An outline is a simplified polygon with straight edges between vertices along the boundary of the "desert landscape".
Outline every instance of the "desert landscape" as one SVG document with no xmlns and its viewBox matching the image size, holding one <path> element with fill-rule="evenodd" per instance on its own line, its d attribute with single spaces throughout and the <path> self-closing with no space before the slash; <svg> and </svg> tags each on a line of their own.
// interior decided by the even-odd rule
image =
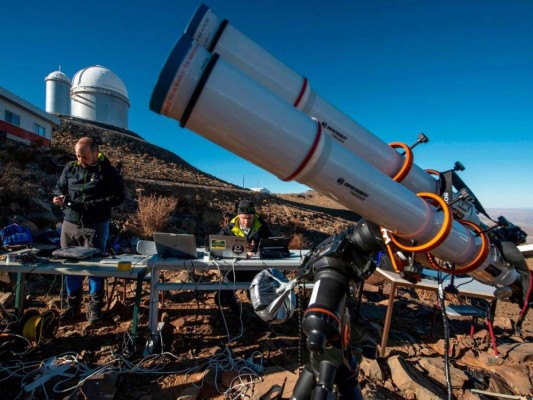
<svg viewBox="0 0 533 400">
<path fill-rule="evenodd" d="M 147 329 L 151 292 L 147 281 L 142 286 L 139 337 L 131 341 L 131 310 L 135 297 L 135 284 L 127 281 L 107 279 L 108 304 L 104 324 L 96 329 L 87 329 L 84 317 L 59 327 L 53 338 L 26 351 L 6 340 L 0 341 L 0 399 L 61 399 L 72 398 L 216 400 L 223 399 L 289 399 L 302 367 L 309 357 L 299 322 L 312 293 L 302 285 L 297 286 L 298 306 L 294 316 L 284 324 L 270 325 L 256 316 L 245 290 L 236 292 L 241 306 L 238 315 L 216 305 L 216 291 L 167 291 L 160 306 L 161 338 L 151 353 L 146 355 L 146 343 L 153 339 Z M 114 211 L 112 241 L 119 253 L 134 253 L 136 240 L 150 239 L 139 215 L 139 200 L 150 195 L 175 199 L 175 208 L 164 227 L 167 232 L 193 233 L 202 246 L 207 235 L 217 231 L 238 200 L 245 198 L 253 200 L 259 213 L 266 218 L 275 236 L 290 236 L 292 249 L 312 249 L 323 240 L 352 226 L 360 218 L 356 213 L 315 191 L 291 194 L 258 194 L 203 173 L 174 154 L 147 142 L 135 133 L 63 117 L 61 125 L 54 133 L 52 149 L 33 148 L 7 141 L 0 145 L 0 209 L 3 226 L 13 223 L 27 224 L 36 238 L 45 230 L 54 231 L 61 218 L 61 210 L 51 204 L 49 195 L 65 162 L 73 158 L 72 149 L 77 138 L 88 135 L 100 138 L 102 150 L 116 165 L 119 161 L 127 190 L 127 201 Z M 452 387 L 451 399 L 494 399 L 496 394 L 527 398 L 533 391 L 533 313 L 528 314 L 519 331 L 515 329 L 520 310 L 518 304 L 497 301 L 494 326 L 499 355 L 495 356 L 486 320 L 481 317 L 471 338 L 469 318 L 450 321 L 449 361 L 450 383 L 444 375 L 446 340 L 435 293 L 401 286 L 391 299 L 392 283 L 375 272 L 363 283 L 354 286 L 347 304 L 351 317 L 350 348 L 358 355 L 359 381 L 365 399 L 446 399 L 448 383 Z M 30 274 L 26 286 L 26 308 L 44 312 L 61 307 L 61 280 L 56 276 Z M 0 283 L 2 310 L 0 333 L 9 332 L 17 282 L 14 276 L 1 270 Z M 493 218 L 502 215 L 529 234 L 526 243 L 533 243 L 533 209 L 488 209 Z M 221 276 L 213 271 L 166 272 L 164 278 L 168 282 L 219 281 Z M 394 300 L 394 312 L 386 354 L 380 355 L 380 345 L 387 305 Z M 486 308 L 486 302 L 451 294 L 447 298 L 447 304 L 471 304 Z M 1 257 L 16 249 L 4 246 Z M 533 258 L 528 258 L 528 267 L 533 269 Z M 43 254 L 50 248 L 41 243 Z M 69 366 L 58 373 L 60 364 Z"/>
</svg>

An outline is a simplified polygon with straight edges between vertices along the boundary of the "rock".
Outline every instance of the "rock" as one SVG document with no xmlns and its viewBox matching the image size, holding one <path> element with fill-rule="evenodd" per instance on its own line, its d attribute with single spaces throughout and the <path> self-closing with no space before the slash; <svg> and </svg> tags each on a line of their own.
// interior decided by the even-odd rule
<svg viewBox="0 0 533 400">
<path fill-rule="evenodd" d="M 59 299 L 51 299 L 51 300 L 47 302 L 47 308 L 50 309 L 60 310 L 61 308 L 61 300 Z"/>
<path fill-rule="evenodd" d="M 500 358 L 494 355 L 493 356 L 492 350 L 490 353 L 484 352 L 479 353 L 478 358 L 478 365 L 481 365 L 483 368 L 488 369 L 493 366 L 501 365 L 501 364 L 505 361 Z"/>
<path fill-rule="evenodd" d="M 184 326 L 186 322 L 184 318 L 177 318 L 177 319 L 170 321 L 170 324 L 175 327 L 178 331 Z"/>
<path fill-rule="evenodd" d="M 195 386 L 191 386 L 184 389 L 178 396 L 176 400 L 195 400 L 199 397 L 201 390 L 202 389 Z"/>
<path fill-rule="evenodd" d="M 444 358 L 429 358 L 421 358 L 418 363 L 427 373 L 430 377 L 438 382 L 445 387 L 447 386 L 445 370 Z M 461 370 L 450 364 L 450 373 L 451 377 L 452 387 L 457 388 L 462 388 L 464 384 L 469 380 L 468 376 Z"/>
<path fill-rule="evenodd" d="M 524 342 L 519 343 L 515 342 L 511 343 L 505 343 L 498 346 L 498 351 L 501 357 L 503 358 L 507 358 L 510 352 L 512 351 L 519 346 Z"/>
<path fill-rule="evenodd" d="M 511 331 L 513 330 L 513 324 L 511 319 L 507 317 L 494 317 L 493 326 L 504 330 Z"/>
<path fill-rule="evenodd" d="M 433 349 L 429 347 L 422 347 L 420 351 L 420 355 L 422 356 L 429 357 L 434 357 L 439 354 L 438 352 Z"/>
<path fill-rule="evenodd" d="M 387 284 L 384 284 L 382 292 L 383 295 L 390 295 L 392 286 L 390 283 L 385 283 Z"/>
<path fill-rule="evenodd" d="M 113 300 L 109 308 L 108 313 L 112 316 L 119 316 L 121 320 L 131 320 L 133 316 L 133 310 L 117 299 L 116 299 L 114 300 Z"/>
<path fill-rule="evenodd" d="M 292 397 L 294 387 L 298 379 L 297 367 L 295 365 L 293 370 L 289 370 L 276 366 L 266 368 L 262 381 L 255 383 L 254 390 L 254 395 L 253 399 L 258 399 L 263 396 L 275 385 L 283 387 L 282 393 L 280 393 L 280 398 L 287 399 Z"/>
<path fill-rule="evenodd" d="M 446 392 L 430 381 L 412 365 L 400 356 L 394 356 L 387 360 L 391 373 L 391 377 L 394 384 L 397 387 L 402 391 L 402 395 L 406 398 L 412 398 L 428 400 L 439 400 L 446 397 Z"/>
<path fill-rule="evenodd" d="M 214 387 L 216 388 L 221 382 L 221 375 L 219 370 L 218 372 L 216 367 L 211 367 L 205 371 L 204 380 L 205 384 L 209 386 Z"/>
<path fill-rule="evenodd" d="M 503 365 L 492 368 L 492 371 L 503 379 L 503 380 L 520 394 L 524 396 L 532 392 L 533 391 L 533 387 L 529 373 L 529 371 L 522 365 Z"/>
<path fill-rule="evenodd" d="M 5 293 L 0 293 L 0 304 L 4 305 L 7 308 L 11 308 L 14 304 L 15 297 L 13 293 L 9 292 Z"/>
<path fill-rule="evenodd" d="M 376 285 L 367 284 L 364 286 L 364 290 L 365 292 L 374 293 L 379 293 L 380 291 L 380 287 Z"/>
<path fill-rule="evenodd" d="M 372 359 L 363 358 L 359 366 L 365 377 L 371 380 L 375 380 L 382 381 L 384 380 L 384 376 L 378 363 L 376 360 Z"/>
<path fill-rule="evenodd" d="M 221 378 L 221 382 L 222 384 L 225 388 L 229 388 L 233 386 L 234 381 L 239 375 L 238 371 L 232 370 L 228 371 L 220 372 L 222 374 Z M 249 375 L 241 376 L 241 380 L 237 383 L 244 382 L 250 382 Z"/>
<path fill-rule="evenodd" d="M 363 398 L 366 400 L 388 400 L 388 396 L 387 395 L 382 389 L 371 383 L 369 383 L 361 390 L 362 392 Z"/>
<path fill-rule="evenodd" d="M 478 394 L 471 392 L 473 391 L 467 390 L 466 390 L 461 397 L 462 400 L 480 400 L 481 398 Z"/>
<path fill-rule="evenodd" d="M 455 340 L 450 339 L 449 343 L 448 352 L 449 356 L 453 358 L 457 358 L 463 353 L 472 346 L 461 346 L 457 344 Z M 430 346 L 439 354 L 444 356 L 445 352 L 445 339 L 439 339 L 436 343 Z"/>
<path fill-rule="evenodd" d="M 106 400 L 104 399 L 112 400 L 115 395 L 117 390 L 116 386 L 117 374 L 112 373 L 110 374 L 97 374 L 85 380 L 83 384 L 80 389 L 83 394 L 89 399 L 99 399 Z"/>
<path fill-rule="evenodd" d="M 497 347 L 500 353 L 506 354 L 508 359 L 513 362 L 522 363 L 533 361 L 533 343 L 524 343 L 520 344 L 505 344 Z"/>
</svg>

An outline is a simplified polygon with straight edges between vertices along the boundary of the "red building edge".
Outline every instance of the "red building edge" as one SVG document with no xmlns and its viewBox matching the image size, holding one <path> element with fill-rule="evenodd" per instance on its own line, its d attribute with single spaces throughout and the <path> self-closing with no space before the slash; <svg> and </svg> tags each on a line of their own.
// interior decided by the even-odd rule
<svg viewBox="0 0 533 400">
<path fill-rule="evenodd" d="M 51 147 L 51 140 L 47 138 L 38 135 L 32 132 L 27 131 L 19 127 L 5 121 L 0 120 L 0 134 L 5 131 L 7 135 L 15 136 L 16 138 L 13 140 L 17 140 L 27 143 L 34 144 L 45 147 Z"/>
</svg>

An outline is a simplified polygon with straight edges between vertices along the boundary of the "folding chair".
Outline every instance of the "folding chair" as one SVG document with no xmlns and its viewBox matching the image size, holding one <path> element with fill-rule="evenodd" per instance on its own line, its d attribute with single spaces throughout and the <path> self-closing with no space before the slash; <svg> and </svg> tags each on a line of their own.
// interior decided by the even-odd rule
<svg viewBox="0 0 533 400">
<path fill-rule="evenodd" d="M 475 327 L 478 319 L 486 319 L 486 321 L 490 336 L 493 349 L 496 356 L 499 354 L 497 349 L 492 320 L 492 316 L 493 302 L 489 302 L 483 309 L 483 306 L 465 305 L 464 304 L 456 305 L 451 304 L 446 307 L 446 316 L 450 319 L 465 317 L 471 317 L 470 332 L 470 336 L 472 339 L 475 332 Z M 434 312 L 433 323 L 431 333 L 433 336 L 433 329 L 435 322 L 435 315 L 437 311 L 440 311 L 440 307 L 436 307 Z"/>
</svg>

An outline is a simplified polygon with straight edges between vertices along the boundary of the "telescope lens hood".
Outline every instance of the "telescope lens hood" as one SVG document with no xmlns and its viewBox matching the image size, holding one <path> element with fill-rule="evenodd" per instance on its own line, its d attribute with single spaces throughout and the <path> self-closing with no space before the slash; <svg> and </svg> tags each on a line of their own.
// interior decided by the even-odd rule
<svg viewBox="0 0 533 400">
<path fill-rule="evenodd" d="M 170 53 L 161 71 L 158 79 L 153 91 L 150 102 L 150 109 L 159 114 L 163 114 L 162 110 L 165 100 L 180 67 L 193 47 L 193 41 L 191 37 L 187 35 L 182 35 L 176 43 Z"/>
<path fill-rule="evenodd" d="M 185 34 L 190 35 L 188 36 L 194 37 L 196 33 L 200 27 L 204 18 L 209 11 L 210 10 L 208 6 L 202 3 L 198 8 L 190 20 L 189 24 L 185 30 Z"/>
</svg>

